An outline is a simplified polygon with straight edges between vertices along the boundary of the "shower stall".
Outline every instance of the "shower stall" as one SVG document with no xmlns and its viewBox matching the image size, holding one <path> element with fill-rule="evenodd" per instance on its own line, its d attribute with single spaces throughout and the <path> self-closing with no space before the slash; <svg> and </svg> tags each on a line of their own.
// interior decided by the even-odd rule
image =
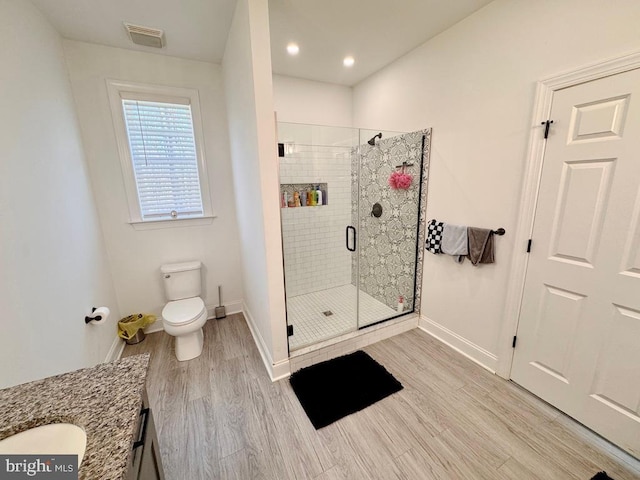
<svg viewBox="0 0 640 480">
<path fill-rule="evenodd" d="M 430 130 L 407 133 L 297 124 L 278 122 L 280 194 L 287 318 L 290 351 L 294 351 L 395 318 L 416 312 L 419 307 L 420 284 L 425 222 L 424 218 L 430 138 Z"/>
</svg>

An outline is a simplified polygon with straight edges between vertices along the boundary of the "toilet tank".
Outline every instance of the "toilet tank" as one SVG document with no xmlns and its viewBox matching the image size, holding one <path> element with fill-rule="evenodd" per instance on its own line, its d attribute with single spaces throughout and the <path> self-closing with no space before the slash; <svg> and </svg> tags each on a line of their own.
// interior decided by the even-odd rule
<svg viewBox="0 0 640 480">
<path fill-rule="evenodd" d="M 162 265 L 161 270 L 164 283 L 167 300 L 171 301 L 201 296 L 201 261 L 192 261 L 188 262 Z"/>
</svg>

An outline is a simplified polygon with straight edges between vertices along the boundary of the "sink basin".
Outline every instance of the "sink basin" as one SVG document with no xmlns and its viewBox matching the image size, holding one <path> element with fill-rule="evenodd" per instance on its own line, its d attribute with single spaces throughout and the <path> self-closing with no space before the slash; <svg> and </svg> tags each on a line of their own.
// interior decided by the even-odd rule
<svg viewBox="0 0 640 480">
<path fill-rule="evenodd" d="M 80 466 L 86 449 L 86 434 L 83 429 L 75 425 L 66 423 L 58 423 L 56 424 L 49 424 L 27 430 L 6 438 L 0 441 L 0 454 L 53 454 L 60 455 L 65 454 L 78 455 L 78 467 Z"/>
</svg>

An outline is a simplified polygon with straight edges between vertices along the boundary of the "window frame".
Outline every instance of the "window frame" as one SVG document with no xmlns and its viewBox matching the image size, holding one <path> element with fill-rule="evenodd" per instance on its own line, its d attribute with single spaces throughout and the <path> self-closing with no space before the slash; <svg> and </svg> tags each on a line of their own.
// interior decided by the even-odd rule
<svg viewBox="0 0 640 480">
<path fill-rule="evenodd" d="M 205 144 L 202 129 L 202 121 L 198 90 L 194 89 L 133 83 L 107 79 L 107 87 L 119 156 L 129 212 L 129 223 L 137 229 L 162 228 L 166 227 L 209 224 L 216 215 L 213 210 L 205 154 Z M 195 217 L 175 218 L 143 219 L 141 210 L 139 197 L 131 154 L 123 104 L 122 100 L 134 100 L 165 103 L 186 104 L 190 105 L 197 160 L 198 174 L 202 201 L 203 215 Z"/>
</svg>

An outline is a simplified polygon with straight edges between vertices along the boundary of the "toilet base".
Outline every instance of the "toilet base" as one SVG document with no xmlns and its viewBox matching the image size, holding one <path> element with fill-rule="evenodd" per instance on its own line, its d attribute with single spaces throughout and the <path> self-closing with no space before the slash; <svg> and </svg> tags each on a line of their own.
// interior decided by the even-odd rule
<svg viewBox="0 0 640 480">
<path fill-rule="evenodd" d="M 200 328 L 194 332 L 185 335 L 175 336 L 175 354 L 178 361 L 187 361 L 198 357 L 202 353 L 204 338 L 203 329 Z"/>
</svg>

